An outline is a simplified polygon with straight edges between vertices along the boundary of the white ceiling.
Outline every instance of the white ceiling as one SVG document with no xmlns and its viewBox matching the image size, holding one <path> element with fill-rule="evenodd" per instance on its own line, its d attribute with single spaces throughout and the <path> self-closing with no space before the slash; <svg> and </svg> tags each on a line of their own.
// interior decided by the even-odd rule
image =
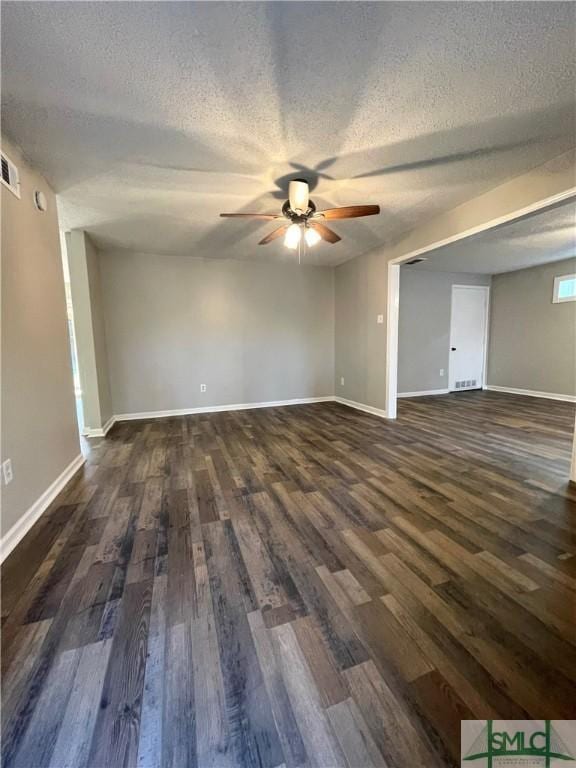
<svg viewBox="0 0 576 768">
<path fill-rule="evenodd" d="M 418 264 L 403 267 L 403 269 L 415 269 L 427 271 L 462 272 L 481 274 L 497 274 L 576 257 L 576 203 L 572 201 L 483 232 L 426 254 L 426 260 Z"/>
<path fill-rule="evenodd" d="M 344 241 L 334 246 L 320 244 L 307 257 L 313 263 L 337 263 L 394 240 L 423 221 L 569 149 L 574 143 L 574 4 L 550 2 L 337 2 L 3 2 L 2 7 L 2 127 L 44 173 L 59 195 L 64 227 L 85 227 L 100 247 L 221 258 L 295 258 L 279 241 L 262 248 L 255 245 L 273 224 L 218 219 L 219 211 L 274 211 L 280 208 L 290 174 L 319 180 L 313 196 L 318 208 L 359 203 L 380 203 L 381 216 L 333 224 Z"/>
</svg>

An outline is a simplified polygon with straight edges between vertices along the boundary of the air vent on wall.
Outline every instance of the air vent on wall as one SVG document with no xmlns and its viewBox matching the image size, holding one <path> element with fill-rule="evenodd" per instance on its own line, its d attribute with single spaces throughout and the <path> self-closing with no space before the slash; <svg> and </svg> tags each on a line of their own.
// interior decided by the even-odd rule
<svg viewBox="0 0 576 768">
<path fill-rule="evenodd" d="M 1 183 L 8 188 L 16 197 L 20 198 L 20 188 L 19 173 L 17 168 L 7 156 L 2 152 L 0 153 L 1 163 Z"/>
<path fill-rule="evenodd" d="M 455 389 L 460 389 L 477 388 L 477 380 L 461 380 L 455 382 Z"/>
<path fill-rule="evenodd" d="M 411 266 L 425 261 L 428 259 L 425 257 L 417 257 L 419 258 L 415 258 L 410 261 L 406 262 L 405 266 Z"/>
</svg>

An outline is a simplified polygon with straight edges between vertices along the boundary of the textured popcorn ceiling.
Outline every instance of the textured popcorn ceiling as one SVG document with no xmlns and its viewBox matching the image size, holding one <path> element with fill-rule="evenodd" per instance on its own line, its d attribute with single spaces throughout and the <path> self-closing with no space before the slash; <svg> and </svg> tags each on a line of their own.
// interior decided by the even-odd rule
<svg viewBox="0 0 576 768">
<path fill-rule="evenodd" d="M 59 195 L 64 227 L 85 227 L 99 246 L 217 258 L 294 259 L 279 241 L 262 248 L 255 243 L 274 226 L 266 222 L 227 221 L 217 218 L 220 211 L 274 211 L 280 208 L 290 176 L 309 176 L 317 185 L 312 196 L 318 207 L 378 202 L 383 208 L 379 217 L 333 224 L 344 240 L 336 246 L 320 244 L 307 255 L 309 263 L 337 263 L 396 239 L 423 221 L 567 150 L 574 142 L 574 3 L 474 2 L 337 2 L 204 3 L 186 2 L 7 2 L 2 5 L 2 99 L 4 128 L 47 177 Z"/>
<path fill-rule="evenodd" d="M 573 201 L 543 211 L 481 233 L 451 245 L 429 252 L 426 261 L 414 265 L 402 268 L 423 271 L 465 272 L 483 274 L 493 274 L 521 269 L 561 260 L 576 256 L 576 205 Z"/>
</svg>

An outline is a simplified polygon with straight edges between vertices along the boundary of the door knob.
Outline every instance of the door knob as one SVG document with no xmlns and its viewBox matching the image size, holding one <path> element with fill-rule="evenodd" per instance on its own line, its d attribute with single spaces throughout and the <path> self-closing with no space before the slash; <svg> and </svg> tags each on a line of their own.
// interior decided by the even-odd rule
<svg viewBox="0 0 576 768">
<path fill-rule="evenodd" d="M 451 351 L 456 351 L 456 347 L 451 347 Z"/>
</svg>

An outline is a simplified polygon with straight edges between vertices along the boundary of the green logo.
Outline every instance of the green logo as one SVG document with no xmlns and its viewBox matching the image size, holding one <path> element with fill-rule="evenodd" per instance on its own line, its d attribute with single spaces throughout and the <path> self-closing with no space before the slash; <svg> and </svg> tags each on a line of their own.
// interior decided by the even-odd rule
<svg viewBox="0 0 576 768">
<path fill-rule="evenodd" d="M 487 768 L 493 768 L 495 758 L 506 757 L 531 757 L 543 761 L 542 765 L 549 768 L 552 760 L 561 760 L 572 761 L 576 759 L 567 753 L 567 748 L 560 736 L 552 726 L 550 720 L 544 720 L 544 730 L 529 731 L 519 730 L 514 731 L 502 730 L 494 730 L 494 720 L 487 720 L 483 729 L 464 757 L 465 762 L 481 759 L 487 759 Z"/>
</svg>

